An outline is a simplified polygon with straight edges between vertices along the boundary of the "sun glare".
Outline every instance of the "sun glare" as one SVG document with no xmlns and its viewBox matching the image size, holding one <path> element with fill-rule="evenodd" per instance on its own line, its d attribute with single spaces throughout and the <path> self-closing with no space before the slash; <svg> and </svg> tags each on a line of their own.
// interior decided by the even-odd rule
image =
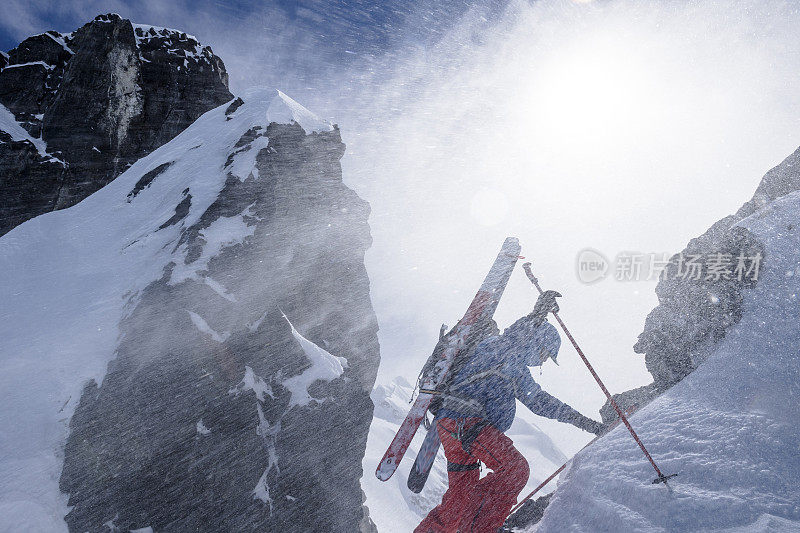
<svg viewBox="0 0 800 533">
<path fill-rule="evenodd" d="M 548 145 L 557 143 L 594 152 L 608 150 L 614 144 L 631 142 L 647 128 L 652 126 L 652 114 L 662 104 L 657 101 L 658 90 L 652 80 L 652 73 L 645 62 L 631 50 L 618 45 L 587 40 L 566 50 L 553 51 L 552 56 L 530 80 L 529 106 L 535 128 L 541 136 L 546 134 Z"/>
<path fill-rule="evenodd" d="M 506 216 L 509 210 L 509 201 L 505 194 L 497 190 L 484 188 L 478 191 L 473 197 L 471 203 L 471 215 L 475 221 L 484 226 L 493 226 L 501 222 Z"/>
</svg>

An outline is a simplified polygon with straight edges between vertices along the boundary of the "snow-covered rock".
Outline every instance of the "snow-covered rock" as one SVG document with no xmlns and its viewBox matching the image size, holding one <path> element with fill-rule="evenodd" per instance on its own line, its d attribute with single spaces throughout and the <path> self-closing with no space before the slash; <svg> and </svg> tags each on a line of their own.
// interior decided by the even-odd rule
<svg viewBox="0 0 800 533">
<path fill-rule="evenodd" d="M 13 114 L 4 106 L 0 103 L 0 133 L 6 133 L 1 138 L 7 139 L 1 142 L 5 143 L 9 141 L 25 142 L 29 143 L 35 147 L 39 155 L 43 158 L 51 160 L 57 160 L 53 156 L 48 153 L 46 145 L 42 139 L 32 137 L 16 120 Z"/>
<path fill-rule="evenodd" d="M 763 245 L 753 233 L 738 223 L 772 201 L 800 189 L 800 147 L 762 178 L 752 198 L 735 213 L 720 220 L 698 237 L 691 240 L 684 250 L 670 259 L 656 287 L 659 304 L 649 314 L 633 351 L 645 355 L 645 363 L 654 380 L 651 384 L 615 395 L 614 400 L 625 410 L 640 408 L 688 375 L 706 360 L 717 344 L 742 317 L 744 294 L 758 283 L 761 262 L 767 259 Z M 601 410 L 603 421 L 608 423 L 617 420 L 617 413 L 607 401 Z"/>
<path fill-rule="evenodd" d="M 0 144 L 0 236 L 21 222 L 41 213 L 73 205 L 109 182 L 135 162 L 182 131 L 203 113 L 231 99 L 226 71 L 222 61 L 194 38 L 178 31 L 134 25 L 116 14 L 99 16 L 76 31 L 66 34 L 50 31 L 26 39 L 0 59 L 0 103 L 12 113 L 15 122 L 27 132 L 44 161 L 39 161 L 21 144 Z M 4 133 L 9 134 L 7 120 L 0 121 L 0 142 L 4 142 Z M 63 161 L 61 165 L 44 164 L 55 159 Z"/>
<path fill-rule="evenodd" d="M 288 123 L 298 123 L 307 133 L 313 133 L 332 130 L 333 126 L 328 122 L 315 115 L 291 98 L 282 92 L 278 90 L 278 98 L 274 99 L 268 110 L 268 117 L 271 122 L 290 124 Z"/>
<path fill-rule="evenodd" d="M 793 192 L 757 205 L 755 211 L 738 223 L 764 244 L 766 260 L 757 285 L 744 293 L 742 317 L 711 350 L 706 362 L 631 418 L 633 424 L 664 473 L 678 473 L 669 486 L 649 484 L 655 474 L 625 429 L 621 426 L 573 459 L 536 531 L 543 533 L 554 531 L 731 532 L 800 531 L 800 488 L 795 477 L 800 468 L 800 426 L 797 422 L 797 407 L 800 402 L 800 329 L 796 323 L 800 314 L 800 264 L 797 251 L 800 247 L 800 192 Z"/>
<path fill-rule="evenodd" d="M 691 240 L 683 251 L 672 258 L 656 288 L 659 304 L 649 315 L 634 350 L 645 355 L 646 366 L 654 378 L 654 386 L 649 394 L 650 398 L 678 382 L 701 364 L 728 330 L 742 318 L 743 295 L 758 283 L 758 263 L 753 258 L 766 258 L 763 246 L 753 234 L 737 223 L 775 199 L 800 189 L 800 148 L 762 177 L 752 198 L 735 213 L 720 220 L 699 237 Z M 744 273 L 736 270 L 741 266 L 747 267 Z M 610 405 L 603 409 L 610 414 Z"/>
<path fill-rule="evenodd" d="M 319 402 L 325 400 L 312 397 L 308 388 L 318 381 L 331 381 L 341 376 L 348 364 L 346 359 L 342 357 L 336 357 L 300 334 L 288 318 L 283 315 L 290 327 L 292 335 L 301 347 L 309 363 L 308 367 L 299 374 L 283 381 L 281 385 L 291 393 L 288 408 L 296 406 L 305 406 L 312 402 Z"/>
<path fill-rule="evenodd" d="M 359 479 L 372 409 L 370 396 L 378 366 L 377 325 L 369 299 L 369 284 L 362 258 L 370 242 L 367 204 L 343 184 L 339 162 L 344 150 L 337 127 L 308 134 L 295 119 L 276 124 L 268 111 L 286 101 L 275 89 L 254 89 L 206 113 L 172 140 L 136 162 L 112 182 L 74 206 L 31 219 L 0 238 L 0 481 L 0 531 L 100 531 L 107 522 L 123 531 L 150 527 L 155 531 L 240 531 L 263 530 L 345 531 L 370 530 Z"/>
</svg>

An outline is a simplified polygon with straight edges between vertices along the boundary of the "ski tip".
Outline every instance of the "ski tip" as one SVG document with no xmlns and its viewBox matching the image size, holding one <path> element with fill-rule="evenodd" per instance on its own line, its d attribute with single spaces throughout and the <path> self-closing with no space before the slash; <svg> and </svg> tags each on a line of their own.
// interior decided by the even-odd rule
<svg viewBox="0 0 800 533">
<path fill-rule="evenodd" d="M 389 472 L 383 471 L 380 467 L 376 470 L 375 474 L 377 478 L 381 481 L 386 481 L 391 477 L 394 472 L 395 471 L 391 471 Z"/>
</svg>

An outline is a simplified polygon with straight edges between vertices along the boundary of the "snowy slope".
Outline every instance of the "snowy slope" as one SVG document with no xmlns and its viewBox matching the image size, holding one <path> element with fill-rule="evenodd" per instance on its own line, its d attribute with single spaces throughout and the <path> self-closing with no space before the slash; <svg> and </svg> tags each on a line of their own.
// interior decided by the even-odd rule
<svg viewBox="0 0 800 533">
<path fill-rule="evenodd" d="M 217 281 L 206 277 L 205 266 L 213 256 L 249 237 L 255 222 L 247 209 L 232 217 L 221 217 L 203 231 L 204 246 L 199 258 L 187 258 L 187 247 L 180 241 L 183 230 L 196 223 L 224 189 L 228 165 L 234 167 L 240 157 L 252 162 L 261 146 L 245 149 L 236 143 L 253 127 L 266 128 L 271 121 L 286 122 L 286 113 L 273 117 L 269 109 L 298 108 L 298 104 L 272 89 L 252 89 L 241 96 L 245 103 L 226 116 L 226 104 L 208 112 L 170 142 L 140 160 L 106 187 L 69 209 L 48 213 L 26 222 L 0 238 L 0 374 L 0 526 L 0 531 L 65 531 L 66 497 L 59 492 L 62 452 L 68 425 L 85 383 L 91 379 L 101 383 L 118 341 L 118 323 L 136 305 L 140 292 L 151 282 L 160 278 L 171 261 L 182 267 L 173 271 L 172 284 L 188 278 L 201 280 L 224 297 L 227 293 Z M 199 316 L 191 318 L 195 326 L 217 336 Z M 304 110 L 303 118 L 314 116 Z"/>
<path fill-rule="evenodd" d="M 796 481 L 800 465 L 800 425 L 796 414 L 800 398 L 800 302 L 797 295 L 800 290 L 800 227 L 800 193 L 793 193 L 771 203 L 740 223 L 755 233 L 766 245 L 766 261 L 756 288 L 746 293 L 743 320 L 733 327 L 701 367 L 633 417 L 632 422 L 665 473 L 678 473 L 670 489 L 649 483 L 655 474 L 623 427 L 618 428 L 594 446 L 579 454 L 563 477 L 558 490 L 536 531 L 627 532 L 707 531 L 724 532 L 800 532 L 800 487 Z"/>
<path fill-rule="evenodd" d="M 0 104 L 0 132 L 4 132 L 10 135 L 11 139 L 15 141 L 26 141 L 31 143 L 37 150 L 40 156 L 48 160 L 59 162 L 63 165 L 62 162 L 47 152 L 47 147 L 44 141 L 40 138 L 33 138 L 17 121 L 12 113 L 4 105 Z"/>
<path fill-rule="evenodd" d="M 363 465 L 364 471 L 362 486 L 366 494 L 371 518 L 381 533 L 406 533 L 413 530 L 431 508 L 439 504 L 442 495 L 447 487 L 446 461 L 441 449 L 425 487 L 421 493 L 415 494 L 406 487 L 409 472 L 425 435 L 425 430 L 421 428 L 418 432 L 397 472 L 386 482 L 379 481 L 374 474 L 376 467 L 407 413 L 413 387 L 401 378 L 396 378 L 391 385 L 378 385 L 372 393 L 375 410 Z M 508 433 L 517 447 L 525 456 L 531 466 L 531 476 L 525 490 L 530 491 L 566 461 L 566 457 L 559 447 L 537 425 L 518 416 Z M 553 483 L 544 490 L 549 491 L 555 487 Z"/>
</svg>

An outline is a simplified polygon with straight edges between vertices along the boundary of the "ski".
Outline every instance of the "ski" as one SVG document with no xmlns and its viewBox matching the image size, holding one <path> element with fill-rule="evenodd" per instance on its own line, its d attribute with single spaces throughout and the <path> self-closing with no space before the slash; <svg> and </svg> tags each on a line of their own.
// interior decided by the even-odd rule
<svg viewBox="0 0 800 533">
<path fill-rule="evenodd" d="M 410 490 L 415 493 L 421 492 L 424 487 L 441 444 L 435 419 L 431 424 L 413 465 L 408 477 L 407 485 Z"/>
<path fill-rule="evenodd" d="M 443 349 L 434 351 L 439 355 L 425 374 L 419 393 L 408 414 L 376 469 L 376 477 L 383 481 L 388 480 L 396 470 L 421 423 L 435 394 L 437 386 L 445 379 L 457 354 L 466 347 L 466 341 L 472 325 L 493 315 L 519 256 L 521 249 L 517 238 L 509 237 L 505 241 L 494 263 L 463 317 L 441 342 Z"/>
</svg>

